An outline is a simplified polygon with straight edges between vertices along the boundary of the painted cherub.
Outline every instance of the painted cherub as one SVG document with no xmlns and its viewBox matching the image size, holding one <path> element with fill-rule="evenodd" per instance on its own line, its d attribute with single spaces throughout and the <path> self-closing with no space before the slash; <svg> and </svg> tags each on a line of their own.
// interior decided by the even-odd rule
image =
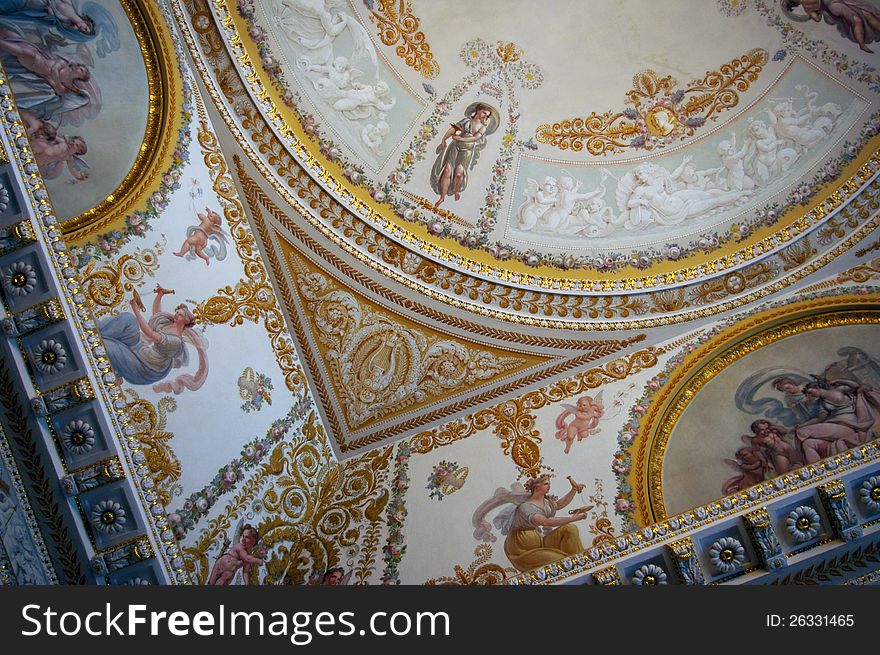
<svg viewBox="0 0 880 655">
<path fill-rule="evenodd" d="M 250 565 L 261 566 L 265 561 L 253 553 L 261 553 L 262 549 L 257 548 L 260 540 L 259 533 L 252 525 L 247 524 L 242 527 L 239 541 L 228 547 L 225 551 L 216 561 L 211 571 L 208 581 L 208 585 L 229 585 L 239 570 Z"/>
<path fill-rule="evenodd" d="M 176 256 L 191 259 L 198 257 L 202 259 L 209 265 L 212 256 L 220 260 L 225 259 L 227 237 L 225 231 L 221 228 L 222 220 L 221 215 L 205 206 L 205 213 L 197 212 L 199 222 L 198 226 L 190 226 L 187 230 L 187 236 L 178 252 L 172 253 Z M 209 240 L 216 242 L 208 248 Z"/>
<path fill-rule="evenodd" d="M 578 399 L 575 406 L 563 404 L 564 410 L 556 420 L 556 438 L 566 443 L 564 451 L 567 455 L 576 437 L 578 441 L 597 434 L 601 431 L 597 426 L 605 411 L 601 392 L 594 398 L 587 396 L 583 396 Z M 567 424 L 567 418 L 573 414 L 575 418 Z"/>
</svg>

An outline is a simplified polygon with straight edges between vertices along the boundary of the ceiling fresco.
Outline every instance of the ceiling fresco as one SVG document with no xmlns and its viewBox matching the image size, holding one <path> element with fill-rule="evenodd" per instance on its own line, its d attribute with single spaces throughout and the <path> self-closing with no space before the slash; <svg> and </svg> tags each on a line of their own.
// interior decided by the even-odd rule
<svg viewBox="0 0 880 655">
<path fill-rule="evenodd" d="M 100 3 L 6 3 L 0 7 L 0 49 L 36 159 L 70 242 L 89 240 L 106 255 L 134 235 L 143 234 L 141 224 L 158 215 L 173 184 L 169 176 L 180 167 L 178 143 L 187 108 L 182 107 L 185 78 L 175 60 L 168 30 L 156 5 L 138 0 Z M 126 215 L 134 211 L 142 220 L 126 221 Z"/>
<path fill-rule="evenodd" d="M 859 500 L 877 485 L 857 470 L 876 461 L 880 411 L 880 353 L 876 346 L 880 286 L 880 59 L 880 9 L 875 2 L 703 1 L 602 3 L 489 0 L 478 4 L 413 0 L 136 0 L 45 0 L 45 6 L 114 18 L 120 43 L 85 62 L 86 50 L 53 37 L 66 23 L 24 14 L 0 0 L 0 58 L 19 105 L 0 114 L 9 138 L 28 136 L 67 241 L 52 255 L 64 263 L 72 305 L 91 309 L 87 340 L 100 365 L 90 399 L 112 402 L 113 422 L 73 405 L 44 419 L 66 475 L 83 477 L 102 462 L 116 422 L 124 427 L 114 465 L 143 487 L 153 546 L 170 579 L 201 584 L 494 584 L 568 576 L 621 554 L 653 549 L 650 540 L 749 512 L 758 524 L 767 503 L 849 473 L 858 528 L 876 530 L 880 504 Z M 88 68 L 104 104 L 77 125 L 71 116 L 31 120 L 22 47 Z M 34 321 L 26 260 L 13 232 L 0 232 L 0 295 L 17 322 Z M 78 162 L 39 160 L 49 120 L 67 143 L 87 129 L 89 177 L 77 181 Z M 753 575 L 764 557 L 751 547 L 714 582 Z M 755 527 L 692 543 L 709 568 L 709 547 L 723 537 L 745 542 Z M 828 527 L 809 546 L 829 543 L 834 518 L 819 496 L 813 503 Z M 93 105 L 97 96 L 72 92 L 54 97 Z M 131 76 L 105 70 L 115 60 L 133 62 Z M 835 413 L 850 411 L 859 427 L 842 427 Z M 559 519 L 537 531 L 531 515 Z M 118 180 L 142 170 L 135 189 Z M 4 467 L 1 492 L 15 502 Z M 162 125 L 151 142 L 150 120 Z"/>
<path fill-rule="evenodd" d="M 454 5 L 405 3 L 418 47 L 398 29 L 400 53 L 389 45 L 395 3 L 304 3 L 279 0 L 212 4 L 223 22 L 232 53 L 252 56 L 254 74 L 247 83 L 290 150 L 323 179 L 335 179 L 331 188 L 356 213 L 412 250 L 460 271 L 523 288 L 557 288 L 605 292 L 661 288 L 739 268 L 764 257 L 824 222 L 850 181 L 876 149 L 878 80 L 870 55 L 828 25 L 822 31 L 777 5 L 759 2 L 736 14 L 702 3 L 591 9 L 590 24 L 608 26 L 585 40 L 571 19 L 584 13 L 577 3 L 561 3 L 532 30 L 531 4 L 482 3 L 462 25 Z M 657 26 L 693 25 L 687 44 Z M 614 46 L 622 37 L 638 46 L 621 57 Z M 835 48 L 818 52 L 817 35 Z M 321 18 L 335 27 L 322 34 Z M 380 151 L 371 160 L 364 147 Z M 816 217 L 803 210 L 820 208 Z"/>
</svg>

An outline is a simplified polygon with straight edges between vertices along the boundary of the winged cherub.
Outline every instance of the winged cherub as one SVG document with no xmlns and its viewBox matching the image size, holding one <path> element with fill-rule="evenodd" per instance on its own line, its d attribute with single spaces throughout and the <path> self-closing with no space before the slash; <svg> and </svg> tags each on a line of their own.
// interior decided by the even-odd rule
<svg viewBox="0 0 880 655">
<path fill-rule="evenodd" d="M 597 426 L 605 411 L 601 391 L 595 398 L 586 395 L 579 398 L 574 406 L 563 404 L 564 410 L 556 419 L 556 438 L 566 443 L 564 451 L 567 455 L 575 439 L 579 441 L 599 433 L 601 429 Z M 573 414 L 575 418 L 567 424 L 567 418 Z"/>
</svg>

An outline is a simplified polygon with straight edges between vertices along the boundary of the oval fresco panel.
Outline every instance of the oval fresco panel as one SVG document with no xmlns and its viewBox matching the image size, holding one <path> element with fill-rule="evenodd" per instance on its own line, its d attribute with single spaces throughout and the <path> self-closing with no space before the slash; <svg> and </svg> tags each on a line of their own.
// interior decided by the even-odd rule
<svg viewBox="0 0 880 655">
<path fill-rule="evenodd" d="M 652 446 L 653 455 L 662 457 L 660 481 L 652 483 L 654 514 L 671 516 L 839 453 L 876 438 L 880 415 L 880 317 L 877 312 L 839 312 L 801 319 L 762 332 L 735 344 L 692 375 L 674 397 L 660 422 L 660 431 Z M 668 420 L 675 423 L 665 435 L 662 425 Z"/>
<path fill-rule="evenodd" d="M 168 104 L 180 82 L 172 81 L 165 68 L 169 39 L 157 8 L 139 0 L 0 0 L 0 55 L 39 166 L 58 215 L 67 233 L 75 230 L 74 238 L 120 219 L 123 213 L 148 194 L 163 164 L 167 148 L 160 147 L 176 131 L 175 120 L 169 120 Z"/>
</svg>

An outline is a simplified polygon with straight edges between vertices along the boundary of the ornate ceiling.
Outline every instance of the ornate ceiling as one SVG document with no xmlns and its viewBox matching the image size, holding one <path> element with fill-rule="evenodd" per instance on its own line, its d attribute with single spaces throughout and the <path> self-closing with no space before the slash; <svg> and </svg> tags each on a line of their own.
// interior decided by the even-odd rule
<svg viewBox="0 0 880 655">
<path fill-rule="evenodd" d="M 880 82 L 871 54 L 836 36 L 833 28 L 768 2 L 740 3 L 641 3 L 585 9 L 577 2 L 556 3 L 552 12 L 536 11 L 533 3 L 485 2 L 462 13 L 453 3 L 250 1 L 234 3 L 187 0 L 174 5 L 193 18 L 189 46 L 231 140 L 242 150 L 232 166 L 246 203 L 304 356 L 305 374 L 315 388 L 340 452 L 411 434 L 537 381 L 558 379 L 593 359 L 623 349 L 642 338 L 643 331 L 719 314 L 779 291 L 826 265 L 874 229 L 876 222 L 854 199 L 875 174 Z"/>
<path fill-rule="evenodd" d="M 876 352 L 880 142 L 879 11 L 864 3 L 824 2 L 816 11 L 785 0 L 596 3 L 489 0 L 477 4 L 412 0 L 117 0 L 98 4 L 39 0 L 55 12 L 36 15 L 23 5 L 0 2 L 0 57 L 16 103 L 3 97 L 8 164 L 0 164 L 0 183 L 28 180 L 0 215 L 0 271 L 11 359 L 47 400 L 36 423 L 63 470 L 109 580 L 146 576 L 215 583 L 232 542 L 261 553 L 262 565 L 237 568 L 235 582 L 309 584 L 338 567 L 358 583 L 528 580 L 532 568 L 559 580 L 626 558 L 608 579 L 636 580 L 637 566 L 674 566 L 697 553 L 713 582 L 731 580 L 785 558 L 780 548 L 763 554 L 755 529 L 810 505 L 821 524 L 807 547 L 777 524 L 785 552 L 875 534 L 880 506 L 862 499 L 875 491 L 877 415 L 825 444 L 799 443 L 806 381 L 832 373 L 880 399 L 880 352 Z M 552 474 L 554 492 L 567 495 L 569 475 L 583 515 L 575 545 L 540 562 L 493 541 L 525 492 L 522 482 Z M 44 335 L 58 335 L 69 303 L 91 354 L 46 367 Z M 723 538 L 751 545 L 734 573 L 712 569 L 707 554 Z M 112 536 L 81 508 L 111 500 L 135 519 Z M 25 64 L 34 52 L 79 75 L 63 93 Z M 89 424 L 97 445 L 69 444 L 75 420 Z M 689 547 L 662 556 L 650 550 L 662 539 L 692 539 Z M 828 499 L 848 496 L 856 515 L 833 518 Z M 128 546 L 151 540 L 158 556 L 148 565 Z M 138 480 L 150 507 L 133 498 L 126 476 Z M 37 230 L 25 219 L 27 200 L 46 224 Z M 53 269 L 62 283 L 57 306 L 49 303 Z M 40 259 L 44 226 L 51 234 L 51 257 Z M 90 379 L 71 381 L 73 363 L 89 369 Z M 84 31 L 65 11 L 93 15 Z M 93 481 L 106 460 L 113 481 Z M 65 331 L 64 349 L 80 343 Z"/>
</svg>

